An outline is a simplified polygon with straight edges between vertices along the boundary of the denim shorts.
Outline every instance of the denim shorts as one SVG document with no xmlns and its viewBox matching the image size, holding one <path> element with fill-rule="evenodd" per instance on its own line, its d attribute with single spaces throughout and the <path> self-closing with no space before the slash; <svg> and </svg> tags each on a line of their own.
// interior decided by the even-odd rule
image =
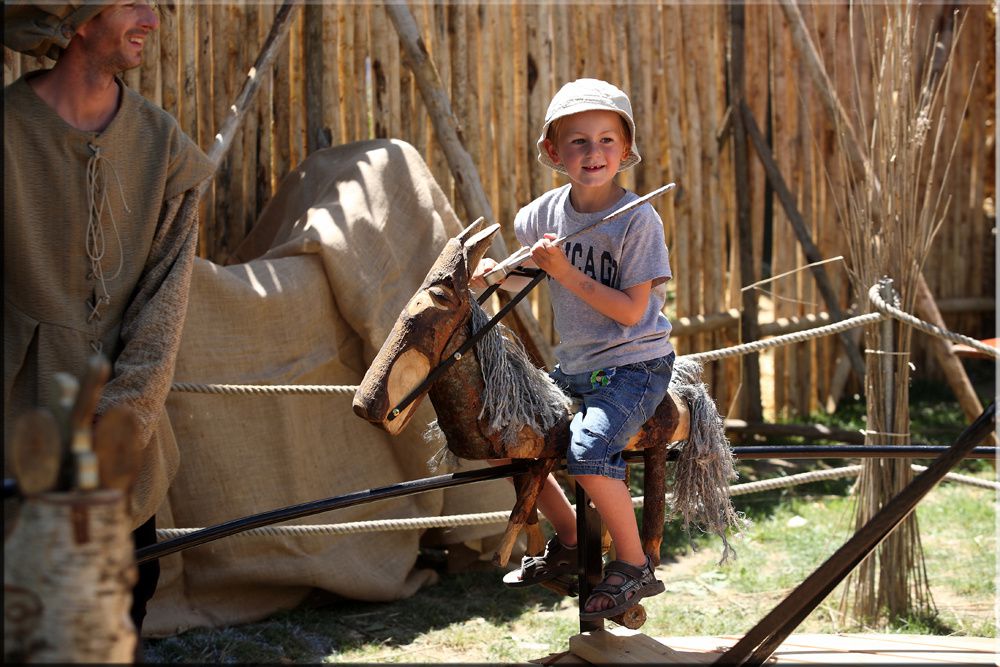
<svg viewBox="0 0 1000 667">
<path fill-rule="evenodd" d="M 551 372 L 552 379 L 573 397 L 582 400 L 582 405 L 570 424 L 571 439 L 567 452 L 567 471 L 572 475 L 598 475 L 624 480 L 626 467 L 622 454 L 628 442 L 655 411 L 666 395 L 674 366 L 675 353 L 652 360 L 576 374 L 564 374 L 558 366 Z"/>
</svg>

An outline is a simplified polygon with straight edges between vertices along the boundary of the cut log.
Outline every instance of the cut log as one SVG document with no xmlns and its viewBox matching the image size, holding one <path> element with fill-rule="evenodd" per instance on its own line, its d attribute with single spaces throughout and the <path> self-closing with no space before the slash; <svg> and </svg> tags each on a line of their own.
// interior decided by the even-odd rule
<svg viewBox="0 0 1000 667">
<path fill-rule="evenodd" d="M 610 620 L 622 626 L 632 630 L 636 630 L 646 622 L 647 618 L 647 614 L 643 605 L 640 603 L 629 608 L 617 615 L 610 617 Z"/>
<path fill-rule="evenodd" d="M 11 663 L 32 662 L 77 663 L 127 663 L 133 661 L 136 636 L 129 614 L 132 587 L 136 579 L 133 545 L 123 495 L 116 490 L 85 493 L 50 493 L 27 498 L 21 507 L 17 524 L 4 546 L 4 660 Z"/>
</svg>

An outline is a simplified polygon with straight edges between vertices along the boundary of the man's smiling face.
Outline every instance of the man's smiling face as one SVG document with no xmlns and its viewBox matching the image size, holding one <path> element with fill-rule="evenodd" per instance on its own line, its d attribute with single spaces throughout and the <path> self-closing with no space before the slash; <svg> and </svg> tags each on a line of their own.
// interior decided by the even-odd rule
<svg viewBox="0 0 1000 667">
<path fill-rule="evenodd" d="M 82 44 L 100 66 L 114 73 L 129 70 L 141 64 L 143 47 L 149 35 L 159 27 L 159 15 L 154 5 L 142 0 L 135 2 L 122 0 L 112 4 L 78 29 L 75 39 L 82 39 Z"/>
</svg>

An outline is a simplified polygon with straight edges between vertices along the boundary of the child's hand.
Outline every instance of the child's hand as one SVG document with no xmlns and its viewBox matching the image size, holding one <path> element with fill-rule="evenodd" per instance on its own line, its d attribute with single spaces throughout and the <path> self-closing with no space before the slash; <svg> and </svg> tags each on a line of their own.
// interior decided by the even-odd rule
<svg viewBox="0 0 1000 667">
<path fill-rule="evenodd" d="M 553 233 L 547 233 L 531 247 L 531 256 L 537 266 L 553 278 L 558 280 L 559 276 L 564 275 L 566 271 L 573 268 L 561 248 L 552 243 L 558 236 Z"/>
<path fill-rule="evenodd" d="M 488 286 L 483 276 L 496 267 L 498 263 L 490 257 L 484 257 L 477 266 L 470 281 L 470 287 L 474 289 L 483 289 Z"/>
</svg>

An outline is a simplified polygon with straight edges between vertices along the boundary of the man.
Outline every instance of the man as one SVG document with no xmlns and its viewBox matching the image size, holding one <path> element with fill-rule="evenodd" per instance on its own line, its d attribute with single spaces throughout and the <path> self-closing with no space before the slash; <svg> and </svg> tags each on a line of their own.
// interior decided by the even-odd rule
<svg viewBox="0 0 1000 667">
<path fill-rule="evenodd" d="M 82 377 L 89 357 L 97 351 L 111 359 L 113 371 L 97 409 L 97 419 L 113 405 L 126 405 L 134 411 L 141 426 L 139 476 L 130 500 L 136 548 L 155 543 L 155 514 L 177 469 L 178 451 L 164 410 L 186 311 L 191 271 L 197 243 L 198 185 L 214 172 L 209 161 L 169 114 L 126 87 L 118 74 L 140 64 L 146 39 L 160 24 L 155 8 L 144 2 L 88 3 L 79 1 L 63 4 L 5 3 L 4 44 L 20 52 L 55 59 L 53 68 L 27 74 L 4 89 L 4 425 L 6 443 L 18 414 L 50 401 L 53 372 L 64 371 Z M 140 632 L 147 603 L 155 591 L 160 567 L 154 562 L 139 568 L 139 579 L 133 592 L 132 618 Z"/>
</svg>

